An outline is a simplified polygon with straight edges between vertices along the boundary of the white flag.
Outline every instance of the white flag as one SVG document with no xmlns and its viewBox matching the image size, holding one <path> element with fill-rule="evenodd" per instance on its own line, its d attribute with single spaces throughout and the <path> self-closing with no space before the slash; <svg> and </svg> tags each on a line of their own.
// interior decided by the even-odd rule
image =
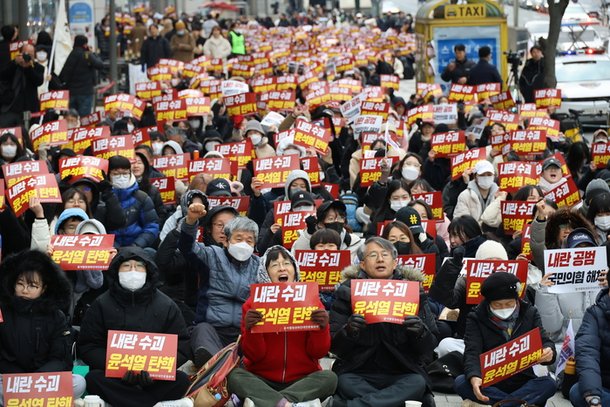
<svg viewBox="0 0 610 407">
<path fill-rule="evenodd" d="M 563 371 L 565 367 L 567 360 L 571 357 L 575 355 L 575 340 L 573 328 L 572 320 L 570 319 L 565 335 L 560 354 L 558 360 L 556 370 L 557 375 Z"/>
<path fill-rule="evenodd" d="M 73 42 L 71 37 L 65 5 L 65 0 L 60 0 L 57 12 L 56 23 L 53 38 L 53 45 L 51 54 L 50 65 L 54 60 L 54 74 L 59 75 L 69 55 L 72 50 Z"/>
</svg>

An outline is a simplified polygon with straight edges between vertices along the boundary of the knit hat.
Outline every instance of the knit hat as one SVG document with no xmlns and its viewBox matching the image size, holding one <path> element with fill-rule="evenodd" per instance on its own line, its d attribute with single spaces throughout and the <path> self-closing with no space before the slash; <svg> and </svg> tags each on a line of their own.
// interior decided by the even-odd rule
<svg viewBox="0 0 610 407">
<path fill-rule="evenodd" d="M 131 170 L 131 163 L 129 159 L 125 157 L 120 155 L 119 155 L 114 156 L 109 158 L 108 170 L 109 172 L 115 169 L 127 169 Z"/>
<path fill-rule="evenodd" d="M 186 27 L 185 23 L 181 20 L 180 20 L 176 22 L 175 27 L 176 30 L 181 30 L 186 28 Z"/>
<path fill-rule="evenodd" d="M 497 300 L 510 299 L 519 299 L 520 281 L 514 274 L 505 272 L 494 272 L 483 282 L 481 289 L 481 293 L 488 302 Z"/>
<path fill-rule="evenodd" d="M 421 224 L 421 218 L 418 212 L 414 208 L 410 206 L 406 206 L 397 211 L 395 219 L 405 224 L 409 227 L 411 231 L 414 235 L 418 235 L 425 232 Z"/>
<path fill-rule="evenodd" d="M 475 258 L 478 260 L 497 259 L 504 260 L 508 260 L 507 251 L 501 243 L 492 240 L 488 240 L 481 244 L 476 252 Z"/>
<path fill-rule="evenodd" d="M 206 196 L 231 196 L 231 187 L 229 183 L 226 179 L 218 178 L 211 181 L 208 185 L 206 189 Z"/>
<path fill-rule="evenodd" d="M 255 131 L 259 133 L 264 136 L 266 134 L 265 133 L 262 127 L 261 123 L 255 120 L 251 120 L 247 122 L 244 135 L 245 134 L 246 134 L 246 136 L 249 131 Z"/>
<path fill-rule="evenodd" d="M 589 182 L 586 188 L 585 193 L 585 201 L 589 202 L 596 196 L 603 192 L 610 192 L 610 188 L 605 180 L 597 178 Z"/>
</svg>

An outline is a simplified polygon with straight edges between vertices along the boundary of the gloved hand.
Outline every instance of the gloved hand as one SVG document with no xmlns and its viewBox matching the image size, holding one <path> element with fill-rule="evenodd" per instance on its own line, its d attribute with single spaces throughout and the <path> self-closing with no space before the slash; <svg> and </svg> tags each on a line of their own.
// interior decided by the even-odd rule
<svg viewBox="0 0 610 407">
<path fill-rule="evenodd" d="M 316 232 L 317 228 L 316 229 L 317 222 L 317 218 L 314 216 L 308 216 L 305 220 L 307 226 L 307 230 L 308 234 L 312 235 Z"/>
<path fill-rule="evenodd" d="M 419 317 L 415 316 L 406 316 L 402 324 L 406 329 L 408 333 L 416 337 L 418 337 L 422 335 L 425 329 L 424 325 L 422 321 Z"/>
<path fill-rule="evenodd" d="M 112 191 L 112 185 L 108 178 L 109 178 L 105 172 L 103 172 L 104 179 L 98 183 L 98 189 L 101 195 L 102 194 Z"/>
<path fill-rule="evenodd" d="M 150 376 L 150 375 L 147 371 L 143 370 L 142 370 L 138 376 L 138 383 L 142 388 L 151 386 L 154 382 L 154 381 Z"/>
<path fill-rule="evenodd" d="M 129 370 L 124 375 L 121 380 L 126 384 L 134 386 L 138 384 L 139 376 L 135 371 Z"/>
<path fill-rule="evenodd" d="M 354 314 L 349 317 L 346 327 L 347 333 L 351 336 L 358 336 L 361 330 L 366 329 L 366 324 L 364 316 L 358 314 Z"/>
<path fill-rule="evenodd" d="M 463 246 L 459 246 L 455 248 L 454 248 L 452 252 L 452 256 L 451 262 L 452 262 L 454 266 L 458 267 L 461 269 L 462 268 L 463 258 L 465 254 L 465 249 Z"/>
<path fill-rule="evenodd" d="M 319 325 L 321 329 L 325 329 L 328 324 L 329 320 L 329 316 L 326 310 L 322 309 L 317 309 L 312 312 L 311 317 L 311 321 Z"/>
<path fill-rule="evenodd" d="M 245 326 L 248 331 L 252 329 L 255 325 L 263 320 L 263 316 L 261 312 L 254 309 L 249 309 L 246 314 L 245 319 Z"/>
</svg>

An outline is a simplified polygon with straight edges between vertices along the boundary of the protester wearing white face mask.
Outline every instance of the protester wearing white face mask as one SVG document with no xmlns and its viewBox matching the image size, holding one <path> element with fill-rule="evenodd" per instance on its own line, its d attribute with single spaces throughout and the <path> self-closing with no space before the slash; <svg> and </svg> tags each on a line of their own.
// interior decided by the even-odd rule
<svg viewBox="0 0 610 407">
<path fill-rule="evenodd" d="M 260 122 L 255 120 L 251 120 L 247 122 L 244 135 L 251 140 L 252 144 L 255 148 L 257 158 L 261 158 L 272 157 L 276 155 L 275 151 L 268 143 L 268 138 L 267 138 Z"/>
<path fill-rule="evenodd" d="M 108 330 L 152 332 L 178 335 L 178 348 L 176 364 L 180 365 L 190 359 L 189 338 L 186 324 L 178 307 L 171 299 L 157 289 L 158 279 L 158 268 L 144 250 L 138 248 L 130 247 L 119 250 L 105 274 L 110 280 L 109 290 L 95 300 L 85 315 L 78 340 L 79 355 L 89 365 L 91 370 L 86 378 L 89 393 L 98 395 L 112 405 L 122 405 L 128 396 L 130 406 L 151 406 L 160 401 L 181 398 L 190 383 L 185 373 L 177 371 L 175 381 L 152 380 L 148 371 L 135 370 L 126 373 L 123 378 L 105 378 L 105 371 Z"/>
<path fill-rule="evenodd" d="M 498 187 L 494 180 L 494 166 L 488 161 L 482 160 L 475 165 L 473 173 L 475 178 L 469 182 L 466 190 L 462 191 L 458 197 L 457 203 L 453 215 L 454 218 L 465 215 L 469 215 L 481 222 L 481 217 L 486 208 L 491 204 L 495 197 Z"/>
<path fill-rule="evenodd" d="M 587 213 L 587 219 L 594 224 L 597 233 L 598 241 L 603 244 L 607 241 L 610 234 L 610 192 L 602 192 L 595 195 L 590 201 Z"/>
<path fill-rule="evenodd" d="M 0 137 L 0 160 L 2 164 L 15 162 L 17 158 L 21 157 L 24 153 L 23 150 L 19 144 L 17 138 L 11 133 L 6 133 Z"/>
<path fill-rule="evenodd" d="M 198 273 L 202 282 L 200 286 L 199 299 L 196 309 L 196 324 L 191 335 L 191 347 L 195 353 L 194 361 L 196 366 L 200 367 L 214 354 L 222 348 L 237 339 L 240 333 L 242 306 L 248 297 L 250 284 L 255 283 L 260 261 L 259 257 L 253 254 L 259 231 L 258 225 L 249 218 L 237 217 L 223 226 L 226 238 L 223 243 L 224 247 L 206 245 L 196 242 L 196 236 L 198 225 L 207 213 L 202 203 L 192 203 L 189 207 L 184 221 L 180 227 L 180 235 L 178 246 L 192 270 Z"/>
</svg>

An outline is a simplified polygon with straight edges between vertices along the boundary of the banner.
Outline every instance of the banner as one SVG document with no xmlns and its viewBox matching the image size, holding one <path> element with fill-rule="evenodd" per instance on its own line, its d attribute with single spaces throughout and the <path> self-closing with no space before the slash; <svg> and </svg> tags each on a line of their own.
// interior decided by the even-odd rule
<svg viewBox="0 0 610 407">
<path fill-rule="evenodd" d="M 4 175 L 4 179 L 8 188 L 23 180 L 33 176 L 49 174 L 49 170 L 46 162 L 41 160 L 36 161 L 21 161 L 2 165 L 2 170 Z"/>
<path fill-rule="evenodd" d="M 133 143 L 133 139 L 131 135 L 115 135 L 117 136 L 95 138 L 92 142 L 92 152 L 94 156 L 106 159 L 118 155 L 125 157 L 131 160 L 135 159 L 135 155 Z"/>
<path fill-rule="evenodd" d="M 207 116 L 211 111 L 210 97 L 189 97 L 183 98 L 186 104 L 186 108 L 187 116 Z"/>
<path fill-rule="evenodd" d="M 302 119 L 297 119 L 294 125 L 296 132 L 294 136 L 294 144 L 302 146 L 306 148 L 312 148 L 322 155 L 326 154 L 328 149 L 328 145 L 331 140 L 331 131 L 322 127 Z"/>
<path fill-rule="evenodd" d="M 233 208 L 238 212 L 240 216 L 247 216 L 248 211 L 250 206 L 250 196 L 240 196 L 236 197 L 220 196 L 208 196 L 209 209 L 213 208 L 217 206 L 229 206 Z"/>
<path fill-rule="evenodd" d="M 241 142 L 224 143 L 215 146 L 215 151 L 219 152 L 226 158 L 233 162 L 237 162 L 240 168 L 244 168 L 247 163 L 251 161 L 254 157 L 254 153 L 251 142 L 249 138 Z"/>
<path fill-rule="evenodd" d="M 380 179 L 382 174 L 381 169 L 381 165 L 384 160 L 389 162 L 388 166 L 390 169 L 398 157 L 378 157 L 376 158 L 365 158 L 360 161 L 360 172 L 359 172 L 361 179 L 359 184 L 363 187 L 367 187 L 371 185 Z"/>
<path fill-rule="evenodd" d="M 508 110 L 514 108 L 516 105 L 511 95 L 510 91 L 505 91 L 495 95 L 490 95 L 490 101 L 494 109 L 501 110 Z"/>
<path fill-rule="evenodd" d="M 502 227 L 506 235 L 510 235 L 523 230 L 524 225 L 530 222 L 533 218 L 533 210 L 537 202 L 521 201 L 502 201 L 500 204 L 502 223 Z"/>
<path fill-rule="evenodd" d="M 487 154 L 486 150 L 483 146 L 482 148 L 475 148 L 459 154 L 455 156 L 451 157 L 451 176 L 453 181 L 461 177 L 466 170 L 466 169 L 474 167 L 478 161 L 486 160 Z"/>
<path fill-rule="evenodd" d="M 38 406 L 42 407 L 61 406 L 72 406 L 74 393 L 72 372 L 44 372 L 42 373 L 3 374 L 2 379 L 3 397 L 5 406 Z"/>
<path fill-rule="evenodd" d="M 69 176 L 72 177 L 70 181 L 72 183 L 80 179 L 85 178 L 91 179 L 95 182 L 100 182 L 104 180 L 104 173 L 108 173 L 108 160 L 96 157 L 86 156 L 77 156 L 73 157 L 65 157 L 60 159 L 59 164 L 59 171 L 60 179 L 64 179 Z"/>
<path fill-rule="evenodd" d="M 486 117 L 490 119 L 490 124 L 497 123 L 503 125 L 507 131 L 513 131 L 518 129 L 519 123 L 520 118 L 518 114 L 505 111 L 493 110 L 489 109 L 486 113 Z"/>
<path fill-rule="evenodd" d="M 83 154 L 86 149 L 90 147 L 93 139 L 102 137 L 109 138 L 111 134 L 109 125 L 91 128 L 85 127 L 81 127 L 68 130 L 68 135 L 73 151 L 78 154 Z"/>
<path fill-rule="evenodd" d="M 312 250 L 295 250 L 295 258 L 300 270 L 300 277 L 302 282 L 316 282 L 319 286 L 319 290 L 326 292 L 334 291 L 336 286 L 341 280 L 341 272 L 351 264 L 351 254 L 349 250 L 324 251 Z"/>
<path fill-rule="evenodd" d="M 483 260 L 465 259 L 466 279 L 466 303 L 472 305 L 479 304 L 483 299 L 480 291 L 483 283 L 492 273 L 499 272 L 507 272 L 516 276 L 521 283 L 521 289 L 518 297 L 523 298 L 526 286 L 528 269 L 528 262 L 521 260 Z"/>
<path fill-rule="evenodd" d="M 107 270 L 110 263 L 113 257 L 112 252 L 116 253 L 114 246 L 115 235 L 111 234 L 99 235 L 89 234 L 83 235 L 60 235 L 52 236 L 51 240 L 51 244 L 53 248 L 52 258 L 64 271 L 85 270 Z"/>
<path fill-rule="evenodd" d="M 162 201 L 164 205 L 172 205 L 176 204 L 176 200 L 175 179 L 172 177 L 165 177 L 161 178 L 151 178 L 150 183 L 158 189 L 161 196 Z"/>
<path fill-rule="evenodd" d="M 476 86 L 475 91 L 476 92 L 478 101 L 481 102 L 496 95 L 499 95 L 501 91 L 501 83 L 484 83 Z"/>
<path fill-rule="evenodd" d="M 294 90 L 290 90 L 280 91 L 275 90 L 268 92 L 262 93 L 260 96 L 260 101 L 264 106 L 265 109 L 271 111 L 282 111 L 294 109 L 296 104 L 296 94 Z"/>
<path fill-rule="evenodd" d="M 202 173 L 211 175 L 215 178 L 223 178 L 229 180 L 229 181 L 233 179 L 230 160 L 226 158 L 206 158 L 202 159 L 192 160 L 188 162 L 188 175 L 189 181 L 191 180 L 197 175 Z"/>
<path fill-rule="evenodd" d="M 159 96 L 163 93 L 161 82 L 157 81 L 151 81 L 147 82 L 140 82 L 135 84 L 136 97 L 142 100 L 146 101 L 150 100 L 154 97 Z"/>
<path fill-rule="evenodd" d="M 153 167 L 164 174 L 166 177 L 178 179 L 185 183 L 189 183 L 189 169 L 190 153 L 183 153 L 181 154 L 168 155 L 154 158 L 153 163 Z"/>
<path fill-rule="evenodd" d="M 45 123 L 36 128 L 30 132 L 30 138 L 34 151 L 38 151 L 41 145 L 44 144 L 48 146 L 58 146 L 68 142 L 68 132 L 66 120 L 58 120 Z"/>
<path fill-rule="evenodd" d="M 502 148 L 502 153 L 505 155 L 512 151 L 521 156 L 529 156 L 543 154 L 547 146 L 546 131 L 542 130 L 518 130 L 516 131 L 512 131 L 508 133 L 509 136 L 507 141 Z"/>
<path fill-rule="evenodd" d="M 561 107 L 561 89 L 552 89 L 548 88 L 546 89 L 538 89 L 534 90 L 534 95 L 536 108 Z"/>
<path fill-rule="evenodd" d="M 413 200 L 421 200 L 430 206 L 433 216 L 431 220 L 435 220 L 444 221 L 443 203 L 441 191 L 435 191 L 433 192 L 417 194 L 412 194 Z"/>
<path fill-rule="evenodd" d="M 122 378 L 127 371 L 134 371 L 139 372 L 143 370 L 147 371 L 153 380 L 174 381 L 176 375 L 178 335 L 155 333 L 109 330 L 107 338 L 106 363 L 105 376 L 109 378 Z"/>
<path fill-rule="evenodd" d="M 582 248 L 544 250 L 544 269 L 546 274 L 552 274 L 550 278 L 554 285 L 548 287 L 548 292 L 558 294 L 586 291 L 596 291 L 600 290 L 598 279 L 600 273 L 606 271 L 608 267 L 605 247 L 580 247 Z"/>
<path fill-rule="evenodd" d="M 448 98 L 449 102 L 453 103 L 458 102 L 462 102 L 466 103 L 467 102 L 474 101 L 475 91 L 474 86 L 470 85 L 465 85 L 453 83 L 450 87 Z"/>
<path fill-rule="evenodd" d="M 311 313 L 320 308 L 319 291 L 316 283 L 306 282 L 296 282 L 294 283 L 279 283 L 251 284 L 250 288 L 253 298 L 253 303 L 252 307 L 263 314 L 263 320 L 251 329 L 251 333 L 291 332 L 298 331 L 319 330 L 320 326 L 311 321 Z"/>
<path fill-rule="evenodd" d="M 419 254 L 403 255 L 398 255 L 397 259 L 398 261 L 398 267 L 409 267 L 421 271 L 424 276 L 424 281 L 422 282 L 422 286 L 425 292 L 428 292 L 433 282 L 436 272 L 436 254 L 432 253 L 423 253 Z"/>
<path fill-rule="evenodd" d="M 300 233 L 306 226 L 305 219 L 310 216 L 316 216 L 315 211 L 301 211 L 299 212 L 288 212 L 281 215 L 281 224 L 282 246 L 288 249 L 291 249 L 294 243 L 298 238 Z"/>
<path fill-rule="evenodd" d="M 385 120 L 387 119 L 389 110 L 390 104 L 386 102 L 375 102 L 366 100 L 361 103 L 361 115 L 366 116 L 381 116 Z"/>
<path fill-rule="evenodd" d="M 407 110 L 407 122 L 409 126 L 411 126 L 416 123 L 419 119 L 426 122 L 433 122 L 434 118 L 434 106 L 429 104 L 423 105 Z"/>
<path fill-rule="evenodd" d="M 539 177 L 535 164 L 518 161 L 511 161 L 513 162 L 499 163 L 498 166 L 498 185 L 500 190 L 505 191 L 512 194 L 524 186 L 529 185 L 538 185 Z"/>
<path fill-rule="evenodd" d="M 439 158 L 452 156 L 467 151 L 466 139 L 464 131 L 452 131 L 445 133 L 436 133 L 432 135 L 431 142 L 431 149 L 436 152 L 436 157 Z"/>
<path fill-rule="evenodd" d="M 232 117 L 238 115 L 245 116 L 252 115 L 257 113 L 256 97 L 256 93 L 242 93 L 237 95 L 224 97 L 224 102 L 227 109 L 228 115 Z"/>
<path fill-rule="evenodd" d="M 68 90 L 61 90 L 59 91 L 52 91 L 43 93 L 39 96 L 40 106 L 40 111 L 44 112 L 48 110 L 53 109 L 57 111 L 68 110 L 69 108 L 69 104 L 70 94 Z"/>
<path fill-rule="evenodd" d="M 390 89 L 399 90 L 400 82 L 400 78 L 396 75 L 382 75 L 384 74 L 380 75 L 380 86 L 385 89 Z"/>
<path fill-rule="evenodd" d="M 351 279 L 351 300 L 353 313 L 365 316 L 367 324 L 387 322 L 386 323 L 402 324 L 405 316 L 414 316 L 418 315 L 419 302 L 419 282 L 411 281 L 384 279 Z"/>
<path fill-rule="evenodd" d="M 596 169 L 605 169 L 610 161 L 610 143 L 593 143 L 591 147 L 591 159 L 593 164 L 595 165 Z"/>
<path fill-rule="evenodd" d="M 544 198 L 552 201 L 556 203 L 559 208 L 564 207 L 564 206 L 569 208 L 580 203 L 581 199 L 579 190 L 571 176 L 563 177 L 563 182 L 545 194 Z"/>
<path fill-rule="evenodd" d="M 548 118 L 538 117 L 534 117 L 529 120 L 527 128 L 529 130 L 542 130 L 546 131 L 547 137 L 555 141 L 559 141 L 560 121 Z"/>
<path fill-rule="evenodd" d="M 499 382 L 524 370 L 537 363 L 542 355 L 542 341 L 539 327 L 534 329 L 498 347 L 484 353 L 480 355 L 481 373 L 483 377 L 482 387 L 487 387 Z"/>
<path fill-rule="evenodd" d="M 39 199 L 41 203 L 62 203 L 60 191 L 54 174 L 46 174 L 29 177 L 18 182 L 8 189 L 7 197 L 10 204 L 17 217 L 21 216 L 29 207 L 29 203 L 30 199 L 35 197 Z"/>
<path fill-rule="evenodd" d="M 433 106 L 433 122 L 438 125 L 439 124 L 443 124 L 452 125 L 456 123 L 458 118 L 457 104 L 439 104 Z"/>
<path fill-rule="evenodd" d="M 161 101 L 154 103 L 154 108 L 156 120 L 158 122 L 187 120 L 187 105 L 185 99 L 175 99 L 170 101 Z"/>
<path fill-rule="evenodd" d="M 292 171 L 300 169 L 299 158 L 295 155 L 285 155 L 283 156 L 272 157 L 257 159 L 253 159 L 254 172 L 254 176 L 263 182 L 262 188 L 271 188 L 284 187 L 288 177 Z"/>
</svg>

